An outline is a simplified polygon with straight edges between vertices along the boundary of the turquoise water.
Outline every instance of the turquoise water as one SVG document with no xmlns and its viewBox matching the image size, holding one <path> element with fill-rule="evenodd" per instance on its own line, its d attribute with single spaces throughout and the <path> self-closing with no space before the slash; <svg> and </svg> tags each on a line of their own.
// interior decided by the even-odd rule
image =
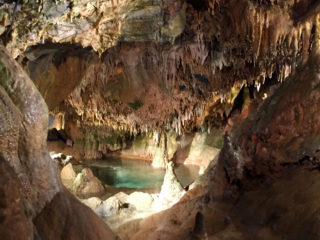
<svg viewBox="0 0 320 240">
<path fill-rule="evenodd" d="M 163 181 L 165 170 L 161 169 L 156 169 L 151 166 L 149 162 L 145 162 L 140 160 L 114 159 L 107 159 L 93 162 L 85 166 L 90 168 L 93 172 L 96 177 L 104 184 L 116 187 L 123 187 L 135 189 L 146 189 L 150 188 L 154 189 L 161 188 Z M 184 186 L 188 185 L 198 176 L 198 172 L 199 168 L 190 166 L 187 167 L 181 164 L 175 171 L 179 179 Z"/>
<path fill-rule="evenodd" d="M 96 177 L 104 184 L 116 187 L 122 187 L 138 189 L 155 188 L 160 188 L 162 184 L 165 171 L 161 169 L 155 169 L 149 164 L 143 161 L 128 160 L 122 159 L 110 159 L 103 161 L 98 161 L 93 163 L 88 166 L 93 172 Z"/>
</svg>

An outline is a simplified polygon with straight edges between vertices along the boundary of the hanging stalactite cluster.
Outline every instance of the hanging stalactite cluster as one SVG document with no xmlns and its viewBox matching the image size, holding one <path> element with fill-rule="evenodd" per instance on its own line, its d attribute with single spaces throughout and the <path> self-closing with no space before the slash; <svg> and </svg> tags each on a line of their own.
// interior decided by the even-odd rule
<svg viewBox="0 0 320 240">
<path fill-rule="evenodd" d="M 310 53 L 315 47 L 316 22 L 319 6 L 318 1 L 307 0 L 295 1 L 256 1 L 252 0 L 230 1 L 205 1 L 201 4 L 195 1 L 123 1 L 95 1 L 85 4 L 80 1 L 41 3 L 42 8 L 36 11 L 30 10 L 35 8 L 36 4 L 31 2 L 22 4 L 17 14 L 18 21 L 12 24 L 12 39 L 6 44 L 13 56 L 28 57 L 29 66 L 54 56 L 44 70 L 32 70 L 35 82 L 46 99 L 51 110 L 65 113 L 66 125 L 71 122 L 81 129 L 91 128 L 106 129 L 110 132 L 118 132 L 132 136 L 145 132 L 159 132 L 173 130 L 178 135 L 201 128 L 210 131 L 211 128 L 224 126 L 228 121 L 236 97 L 242 88 L 252 86 L 256 92 L 265 91 L 264 84 L 271 79 L 276 79 L 280 84 L 300 65 L 307 61 Z M 61 53 L 61 43 L 79 44 L 93 49 L 81 50 L 79 54 Z M 60 92 L 49 97 L 55 88 L 63 86 L 62 80 L 65 72 L 71 69 L 80 69 L 73 72 L 65 88 Z M 7 29 L 10 16 L 10 4 L 1 5 L 3 27 Z M 54 43 L 55 53 L 46 51 L 47 41 Z M 52 73 L 50 62 L 54 63 L 56 75 Z M 34 46 L 30 52 L 30 46 L 38 44 L 43 41 L 42 47 Z M 42 73 L 51 73 L 52 78 L 48 84 L 48 75 Z M 143 28 L 139 28 L 138 24 L 147 23 Z M 263 92 L 264 98 L 270 93 Z"/>
</svg>

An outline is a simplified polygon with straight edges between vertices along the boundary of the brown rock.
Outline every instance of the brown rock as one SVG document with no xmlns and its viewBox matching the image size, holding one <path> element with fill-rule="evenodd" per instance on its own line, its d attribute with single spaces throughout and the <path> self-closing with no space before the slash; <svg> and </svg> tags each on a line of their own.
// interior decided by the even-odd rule
<svg viewBox="0 0 320 240">
<path fill-rule="evenodd" d="M 32 238 L 32 227 L 24 212 L 23 199 L 21 199 L 20 184 L 19 180 L 13 170 L 5 160 L 0 156 L 0 220 L 0 239 L 31 240 Z"/>
<path fill-rule="evenodd" d="M 118 239 L 107 226 L 92 210 L 81 203 L 76 199 L 66 190 L 64 190 L 56 195 L 53 199 L 41 212 L 33 221 L 37 231 L 37 237 L 40 239 L 55 240 L 59 239 L 78 240 L 112 240 Z"/>
<path fill-rule="evenodd" d="M 94 176 L 91 170 L 87 168 L 85 168 L 77 175 L 73 183 L 72 190 L 77 196 L 88 198 L 86 197 L 96 196 L 101 194 L 104 192 L 104 188 L 98 178 Z"/>
<path fill-rule="evenodd" d="M 73 181 L 76 177 L 76 174 L 72 166 L 72 163 L 68 163 L 65 167 L 62 168 L 61 173 L 61 177 L 62 181 L 65 180 L 69 181 Z"/>
</svg>

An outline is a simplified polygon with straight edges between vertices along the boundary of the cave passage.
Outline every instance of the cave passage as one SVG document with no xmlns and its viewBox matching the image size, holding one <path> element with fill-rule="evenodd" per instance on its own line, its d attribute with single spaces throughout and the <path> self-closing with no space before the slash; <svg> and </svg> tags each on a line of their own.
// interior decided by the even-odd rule
<svg viewBox="0 0 320 240">
<path fill-rule="evenodd" d="M 320 0 L 72 0 L 0 0 L 0 240 L 224 240 L 320 240 L 320 235 L 320 41 Z"/>
</svg>

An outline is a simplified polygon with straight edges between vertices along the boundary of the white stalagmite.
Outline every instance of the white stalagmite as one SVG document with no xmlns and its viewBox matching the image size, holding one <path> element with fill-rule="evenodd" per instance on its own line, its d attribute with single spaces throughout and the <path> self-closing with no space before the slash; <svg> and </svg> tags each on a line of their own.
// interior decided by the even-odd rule
<svg viewBox="0 0 320 240">
<path fill-rule="evenodd" d="M 159 136 L 158 132 L 155 132 L 153 136 L 153 138 L 157 145 L 159 142 Z"/>
<path fill-rule="evenodd" d="M 261 83 L 257 83 L 256 85 L 257 91 L 258 93 L 260 91 Z"/>
<path fill-rule="evenodd" d="M 182 133 L 182 129 L 181 127 L 182 123 L 181 125 L 181 120 L 179 116 L 178 118 L 178 135 L 181 135 Z"/>
</svg>

